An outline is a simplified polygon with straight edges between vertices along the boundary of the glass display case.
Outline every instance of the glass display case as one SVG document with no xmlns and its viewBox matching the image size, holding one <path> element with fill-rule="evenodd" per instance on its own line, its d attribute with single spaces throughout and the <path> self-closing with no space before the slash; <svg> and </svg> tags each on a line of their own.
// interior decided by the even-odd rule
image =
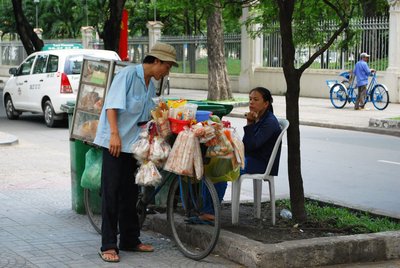
<svg viewBox="0 0 400 268">
<path fill-rule="evenodd" d="M 79 87 L 73 118 L 71 131 L 70 135 L 71 139 L 76 139 L 92 145 L 94 140 L 100 115 L 108 89 L 115 74 L 122 68 L 128 65 L 128 63 L 119 61 L 97 59 L 97 58 L 84 57 L 83 61 Z"/>
</svg>

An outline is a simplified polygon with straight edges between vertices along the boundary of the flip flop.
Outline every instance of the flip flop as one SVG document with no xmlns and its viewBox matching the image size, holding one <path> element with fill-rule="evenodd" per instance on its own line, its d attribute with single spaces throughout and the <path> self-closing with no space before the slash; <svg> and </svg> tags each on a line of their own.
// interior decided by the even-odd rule
<svg viewBox="0 0 400 268">
<path fill-rule="evenodd" d="M 114 249 L 114 251 L 108 250 L 104 251 L 99 251 L 98 253 L 102 260 L 106 262 L 116 263 L 120 261 L 118 254 Z M 108 255 L 112 255 L 113 258 L 112 259 L 105 257 Z M 117 257 L 115 260 L 115 256 L 117 256 Z"/>
<path fill-rule="evenodd" d="M 215 224 L 211 221 L 207 220 L 203 220 L 201 219 L 197 216 L 192 216 L 194 217 L 191 217 L 187 219 L 185 219 L 185 222 L 189 224 L 193 224 L 206 225 L 211 225 Z"/>
</svg>

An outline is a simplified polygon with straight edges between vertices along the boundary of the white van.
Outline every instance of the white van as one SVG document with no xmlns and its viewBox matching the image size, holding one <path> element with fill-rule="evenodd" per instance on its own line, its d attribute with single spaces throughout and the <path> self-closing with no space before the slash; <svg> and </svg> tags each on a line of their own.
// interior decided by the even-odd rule
<svg viewBox="0 0 400 268">
<path fill-rule="evenodd" d="M 65 114 L 60 108 L 62 104 L 66 104 L 69 101 L 75 101 L 79 85 L 81 68 L 83 56 L 87 56 L 111 60 L 121 60 L 116 52 L 105 50 L 83 49 L 63 49 L 61 50 L 52 50 L 36 52 L 27 57 L 18 68 L 12 68 L 8 71 L 12 76 L 8 79 L 3 91 L 3 99 L 7 117 L 11 120 L 17 119 L 22 112 L 43 113 L 46 125 L 52 127 L 62 120 L 66 118 Z"/>
</svg>

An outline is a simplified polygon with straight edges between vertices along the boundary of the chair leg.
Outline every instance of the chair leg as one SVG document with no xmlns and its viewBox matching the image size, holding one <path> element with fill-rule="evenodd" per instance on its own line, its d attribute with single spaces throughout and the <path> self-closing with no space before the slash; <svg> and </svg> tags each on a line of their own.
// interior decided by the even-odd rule
<svg viewBox="0 0 400 268">
<path fill-rule="evenodd" d="M 241 185 L 242 181 L 240 177 L 238 179 L 232 182 L 231 199 L 231 205 L 232 223 L 233 225 L 237 225 L 239 221 L 239 213 L 240 199 Z"/>
<path fill-rule="evenodd" d="M 269 181 L 268 179 L 269 185 L 270 197 L 271 211 L 272 225 L 275 225 L 276 220 L 275 207 L 275 191 L 274 182 L 274 178 L 272 177 Z"/>
<path fill-rule="evenodd" d="M 254 199 L 254 217 L 257 218 L 261 218 L 261 201 L 262 185 L 262 181 L 253 179 L 253 183 Z"/>
</svg>

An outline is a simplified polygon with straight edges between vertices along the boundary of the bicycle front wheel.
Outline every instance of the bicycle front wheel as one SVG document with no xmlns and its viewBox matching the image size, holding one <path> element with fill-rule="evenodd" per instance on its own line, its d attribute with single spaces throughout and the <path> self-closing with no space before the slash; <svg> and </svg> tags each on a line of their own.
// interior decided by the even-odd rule
<svg viewBox="0 0 400 268">
<path fill-rule="evenodd" d="M 377 84 L 373 89 L 371 93 L 371 100 L 375 108 L 379 110 L 383 110 L 388 106 L 389 102 L 389 96 L 388 92 L 384 86 L 380 84 Z"/>
<path fill-rule="evenodd" d="M 101 226 L 102 222 L 101 209 L 101 198 L 99 190 L 92 190 L 85 188 L 84 191 L 84 204 L 86 212 L 87 215 L 91 224 L 96 231 L 100 234 L 101 234 Z"/>
<path fill-rule="evenodd" d="M 196 260 L 200 260 L 208 256 L 215 247 L 220 233 L 220 204 L 217 193 L 212 182 L 209 179 L 205 178 L 200 181 L 195 181 L 189 178 L 176 177 L 171 184 L 168 196 L 167 205 L 167 218 L 171 228 L 172 234 L 179 249 L 186 257 Z M 197 217 L 203 210 L 205 206 L 213 208 L 215 217 L 214 222 L 202 221 Z"/>
<path fill-rule="evenodd" d="M 346 90 L 344 86 L 340 84 L 335 84 L 331 87 L 330 94 L 330 98 L 332 105 L 336 108 L 343 108 L 345 105 L 347 101 L 347 95 Z"/>
</svg>

